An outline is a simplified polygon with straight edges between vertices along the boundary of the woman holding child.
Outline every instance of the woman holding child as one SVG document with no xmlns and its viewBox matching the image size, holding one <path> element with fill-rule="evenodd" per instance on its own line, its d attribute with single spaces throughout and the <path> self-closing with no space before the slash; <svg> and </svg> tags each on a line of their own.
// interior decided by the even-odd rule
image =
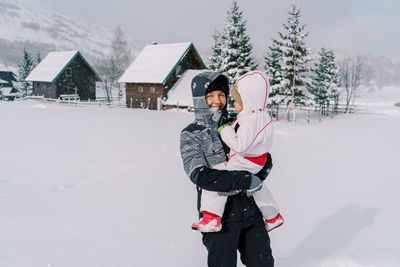
<svg viewBox="0 0 400 267">
<path fill-rule="evenodd" d="M 198 209 L 200 213 L 201 221 L 192 225 L 192 229 L 201 231 L 203 235 L 203 242 L 208 252 L 208 266 L 229 267 L 237 265 L 237 251 L 239 251 L 241 261 L 247 266 L 274 266 L 268 231 L 283 224 L 283 219 L 264 181 L 272 167 L 272 158 L 268 151 L 272 141 L 272 127 L 269 115 L 266 110 L 266 102 L 269 88 L 268 82 L 262 74 L 258 72 L 249 73 L 239 78 L 234 91 L 235 105 L 239 113 L 240 126 L 237 122 L 231 125 L 226 108 L 227 97 L 229 93 L 229 82 L 227 76 L 214 72 L 203 72 L 192 79 L 192 92 L 195 111 L 195 121 L 182 130 L 180 147 L 185 171 L 191 180 L 196 186 L 198 194 Z M 246 95 L 249 90 L 264 95 L 261 105 Z"/>
</svg>

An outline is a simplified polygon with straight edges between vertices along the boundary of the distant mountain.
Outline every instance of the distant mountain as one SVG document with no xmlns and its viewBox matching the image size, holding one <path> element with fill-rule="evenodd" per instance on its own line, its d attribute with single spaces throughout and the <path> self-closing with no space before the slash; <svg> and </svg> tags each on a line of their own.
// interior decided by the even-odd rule
<svg viewBox="0 0 400 267">
<path fill-rule="evenodd" d="M 391 57 L 374 55 L 366 55 L 366 63 L 371 71 L 371 79 L 375 84 L 375 85 L 379 87 L 388 86 L 400 86 L 400 59 L 395 57 Z"/>
<path fill-rule="evenodd" d="M 371 75 L 370 81 L 372 86 L 382 87 L 385 86 L 400 86 L 400 58 L 396 57 L 392 57 L 380 55 L 357 53 L 365 57 L 366 65 Z M 263 70 L 265 65 L 264 57 L 267 50 L 267 46 L 258 44 L 254 49 L 254 55 L 258 64 L 258 69 Z M 334 51 L 335 55 L 337 61 L 341 59 L 346 55 L 354 55 L 358 54 L 354 51 Z M 312 57 L 314 60 L 319 57 L 318 53 L 319 49 L 312 49 Z M 207 55 L 211 55 L 211 51 L 208 51 Z"/>
<path fill-rule="evenodd" d="M 59 50 L 79 50 L 89 58 L 105 56 L 113 35 L 113 30 L 94 22 L 86 22 L 68 15 L 56 11 L 37 0 L 0 0 L 0 65 L 17 66 L 21 59 L 24 47 L 35 58 L 39 52 L 42 58 L 50 51 Z M 138 53 L 140 44 L 136 43 L 128 37 L 129 44 L 134 55 Z"/>
</svg>

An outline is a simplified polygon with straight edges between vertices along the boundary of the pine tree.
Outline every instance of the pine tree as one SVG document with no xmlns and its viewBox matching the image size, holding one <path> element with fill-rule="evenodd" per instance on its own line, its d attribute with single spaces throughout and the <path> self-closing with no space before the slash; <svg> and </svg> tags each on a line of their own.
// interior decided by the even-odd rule
<svg viewBox="0 0 400 267">
<path fill-rule="evenodd" d="M 252 55 L 252 45 L 249 37 L 246 33 L 246 22 L 243 18 L 242 10 L 240 11 L 236 0 L 233 0 L 232 6 L 227 15 L 227 22 L 222 33 L 223 37 L 222 36 L 221 50 L 222 60 L 221 71 L 229 76 L 232 85 L 243 74 L 249 71 L 257 69 L 257 65 Z"/>
<path fill-rule="evenodd" d="M 280 60 L 282 52 L 280 51 L 278 47 L 273 45 L 269 47 L 269 51 L 264 58 L 265 62 L 265 73 L 269 80 L 270 84 L 269 102 L 270 102 L 272 114 L 277 118 L 279 115 L 279 104 L 283 103 L 285 99 L 284 97 L 284 86 L 282 86 L 283 77 L 282 74 L 282 68 Z"/>
<path fill-rule="evenodd" d="M 338 88 L 338 71 L 335 62 L 335 57 L 333 51 L 322 48 L 319 53 L 320 57 L 318 63 L 316 63 L 312 71 L 312 80 L 310 90 L 314 98 L 314 102 L 318 105 L 323 109 L 325 114 L 325 107 L 328 107 L 330 100 L 336 106 L 338 102 L 339 93 Z"/>
<path fill-rule="evenodd" d="M 31 56 L 27 51 L 28 50 L 24 49 L 24 55 L 22 61 L 18 66 L 19 72 L 19 79 L 22 83 L 23 87 L 23 89 L 26 96 L 28 94 L 28 90 L 31 89 L 31 83 L 27 81 L 25 81 L 26 77 L 28 76 L 35 66 L 34 60 L 33 60 Z"/>
<path fill-rule="evenodd" d="M 222 44 L 225 42 L 223 34 L 222 36 L 216 29 L 213 36 L 214 44 L 212 48 L 212 54 L 209 58 L 209 68 L 215 71 L 220 72 L 222 68 Z"/>
<path fill-rule="evenodd" d="M 278 32 L 279 38 L 277 39 L 273 39 L 273 45 L 281 54 L 280 65 L 282 69 L 282 76 L 283 78 L 281 84 L 284 88 L 281 93 L 287 106 L 286 114 L 286 118 L 289 122 L 290 118 L 289 113 L 292 105 L 301 104 L 305 104 L 309 97 L 307 89 L 310 82 L 308 76 L 308 63 L 311 59 L 309 50 L 306 46 L 304 40 L 309 34 L 304 32 L 304 30 L 306 25 L 300 25 L 300 11 L 294 4 L 288 14 L 288 19 L 286 24 L 283 24 L 284 32 Z"/>
<path fill-rule="evenodd" d="M 36 62 L 35 66 L 36 65 L 37 66 L 41 61 L 42 60 L 41 57 L 40 53 L 37 53 Z"/>
</svg>

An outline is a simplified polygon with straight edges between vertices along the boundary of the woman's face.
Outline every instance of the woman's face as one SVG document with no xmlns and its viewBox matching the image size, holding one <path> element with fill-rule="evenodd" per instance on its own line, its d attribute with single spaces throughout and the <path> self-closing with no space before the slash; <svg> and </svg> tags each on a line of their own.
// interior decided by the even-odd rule
<svg viewBox="0 0 400 267">
<path fill-rule="evenodd" d="M 226 104 L 226 98 L 224 92 L 220 90 L 216 90 L 206 94 L 205 99 L 206 97 L 206 103 L 211 107 L 213 107 L 217 109 L 218 110 L 220 110 L 224 108 Z"/>
</svg>

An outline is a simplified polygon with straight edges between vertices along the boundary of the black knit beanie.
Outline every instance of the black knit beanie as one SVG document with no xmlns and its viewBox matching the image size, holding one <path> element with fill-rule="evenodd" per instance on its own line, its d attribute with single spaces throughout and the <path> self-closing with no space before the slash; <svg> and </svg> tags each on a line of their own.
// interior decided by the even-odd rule
<svg viewBox="0 0 400 267">
<path fill-rule="evenodd" d="M 229 82 L 227 78 L 223 75 L 222 74 L 215 79 L 215 80 L 210 83 L 206 90 L 206 94 L 213 91 L 219 90 L 223 91 L 226 97 L 229 95 Z"/>
</svg>

